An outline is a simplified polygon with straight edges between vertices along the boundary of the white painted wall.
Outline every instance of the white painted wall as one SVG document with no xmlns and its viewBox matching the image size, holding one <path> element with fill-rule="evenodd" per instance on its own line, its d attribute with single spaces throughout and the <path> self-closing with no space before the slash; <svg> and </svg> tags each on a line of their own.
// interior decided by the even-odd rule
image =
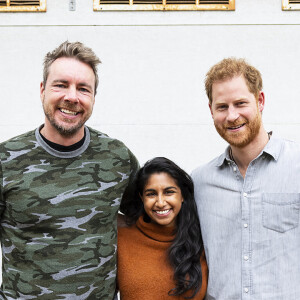
<svg viewBox="0 0 300 300">
<path fill-rule="evenodd" d="M 0 142 L 37 127 L 43 122 L 43 114 L 39 97 L 39 84 L 42 78 L 42 61 L 45 54 L 67 39 L 74 41 L 78 40 L 93 48 L 103 62 L 99 69 L 100 77 L 100 84 L 93 115 L 87 124 L 120 139 L 128 145 L 142 164 L 147 160 L 155 156 L 165 156 L 172 159 L 189 172 L 198 165 L 207 162 L 223 151 L 226 144 L 215 131 L 208 108 L 203 82 L 206 73 L 211 66 L 223 58 L 230 56 L 244 57 L 262 72 L 266 102 L 263 118 L 267 130 L 273 130 L 275 134 L 300 142 L 299 100 L 300 90 L 299 78 L 300 72 L 300 11 L 281 11 L 281 0 L 236 0 L 236 10 L 229 12 L 220 11 L 166 12 L 92 12 L 92 0 L 76 0 L 77 11 L 68 11 L 68 0 L 48 0 L 47 13 L 0 13 L 0 105 Z"/>
<path fill-rule="evenodd" d="M 44 55 L 66 39 L 73 41 L 80 40 L 94 49 L 104 63 L 100 67 L 100 85 L 93 116 L 87 124 L 124 141 L 136 155 L 142 164 L 148 159 L 160 155 L 173 159 L 188 171 L 218 155 L 226 145 L 215 132 L 208 108 L 203 85 L 205 74 L 211 65 L 228 56 L 245 57 L 262 72 L 266 97 L 266 107 L 264 113 L 264 120 L 266 128 L 281 136 L 300 141 L 298 112 L 300 107 L 298 99 L 300 88 L 298 82 L 300 62 L 298 58 L 300 47 L 300 11 L 281 11 L 281 0 L 236 0 L 236 10 L 228 12 L 223 11 L 161 12 L 93 12 L 92 7 L 92 0 L 76 0 L 77 7 L 76 11 L 69 11 L 68 0 L 48 0 L 47 13 L 0 13 L 0 54 L 1 60 L 0 77 L 1 99 L 0 142 L 18 134 L 36 127 L 44 121 L 39 96 L 39 83 L 42 77 L 42 62 Z"/>
</svg>

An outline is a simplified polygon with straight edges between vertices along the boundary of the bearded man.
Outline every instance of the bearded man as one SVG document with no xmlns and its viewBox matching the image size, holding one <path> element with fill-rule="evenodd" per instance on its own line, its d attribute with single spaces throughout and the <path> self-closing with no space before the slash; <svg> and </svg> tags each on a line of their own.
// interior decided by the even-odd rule
<svg viewBox="0 0 300 300">
<path fill-rule="evenodd" d="M 206 299 L 235 300 L 300 300 L 300 230 L 299 221 L 300 199 L 300 182 L 298 178 L 300 171 L 300 147 L 296 143 L 274 137 L 263 128 L 262 115 L 265 104 L 265 98 L 262 88 L 262 79 L 259 71 L 242 59 L 228 58 L 213 66 L 206 75 L 205 86 L 209 102 L 209 106 L 216 130 L 229 144 L 225 152 L 207 164 L 193 171 L 192 175 L 195 186 L 195 192 L 209 272 L 209 279 Z"/>
<path fill-rule="evenodd" d="M 98 82 L 97 65 L 101 62 L 93 51 L 79 42 L 71 43 L 67 41 L 45 56 L 43 80 L 40 86 L 40 94 L 45 116 L 45 123 L 38 128 L 0 144 L 0 234 L 3 258 L 3 281 L 0 290 L 1 299 L 83 299 L 113 299 L 115 292 L 116 266 L 116 246 L 117 240 L 116 221 L 120 200 L 131 178 L 138 169 L 138 163 L 135 157 L 123 143 L 84 125 L 92 114 Z"/>
</svg>

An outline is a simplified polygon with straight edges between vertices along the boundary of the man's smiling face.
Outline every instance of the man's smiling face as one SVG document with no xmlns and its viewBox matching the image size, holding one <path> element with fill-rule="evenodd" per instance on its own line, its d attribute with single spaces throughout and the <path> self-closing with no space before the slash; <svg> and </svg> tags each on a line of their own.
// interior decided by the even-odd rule
<svg viewBox="0 0 300 300">
<path fill-rule="evenodd" d="M 45 131 L 50 133 L 57 132 L 64 137 L 76 136 L 79 132 L 84 130 L 83 126 L 90 116 L 92 112 L 95 99 L 94 97 L 95 91 L 95 76 L 92 68 L 88 65 L 74 58 L 62 57 L 55 60 L 50 67 L 46 85 L 41 82 L 41 98 L 46 119 L 45 120 Z"/>
<path fill-rule="evenodd" d="M 252 142 L 257 136 L 262 125 L 261 112 L 263 110 L 264 96 L 261 91 L 257 100 L 255 95 L 250 92 L 243 76 L 237 76 L 230 79 L 213 83 L 212 88 L 212 98 L 213 100 L 210 108 L 216 129 L 222 138 L 223 138 L 231 145 L 239 148 L 243 148 Z"/>
</svg>

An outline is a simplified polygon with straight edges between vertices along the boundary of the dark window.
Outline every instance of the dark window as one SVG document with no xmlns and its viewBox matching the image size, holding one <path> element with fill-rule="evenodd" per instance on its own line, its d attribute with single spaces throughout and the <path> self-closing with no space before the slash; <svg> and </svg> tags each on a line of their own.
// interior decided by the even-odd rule
<svg viewBox="0 0 300 300">
<path fill-rule="evenodd" d="M 42 12 L 46 11 L 46 0 L 0 0 L 0 12 Z"/>
<path fill-rule="evenodd" d="M 109 10 L 226 10 L 235 10 L 235 0 L 93 0 L 94 11 Z"/>
</svg>

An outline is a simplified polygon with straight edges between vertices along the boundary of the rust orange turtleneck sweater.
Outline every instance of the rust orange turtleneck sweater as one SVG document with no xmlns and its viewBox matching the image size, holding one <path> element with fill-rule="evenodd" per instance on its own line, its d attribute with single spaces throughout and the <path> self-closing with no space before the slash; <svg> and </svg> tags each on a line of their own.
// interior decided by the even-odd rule
<svg viewBox="0 0 300 300">
<path fill-rule="evenodd" d="M 169 296 L 168 291 L 175 287 L 175 283 L 173 279 L 173 270 L 169 263 L 167 255 L 167 249 L 169 248 L 174 237 L 172 228 L 152 223 L 145 223 L 141 216 L 136 224 L 130 227 L 119 228 L 118 233 L 118 267 L 117 272 L 118 284 L 121 300 L 131 300 L 135 299 L 142 300 L 183 300 L 184 296 Z M 198 300 L 204 299 L 207 286 L 207 266 L 204 254 L 201 258 L 202 278 L 203 276 L 201 289 L 193 299 Z"/>
</svg>

